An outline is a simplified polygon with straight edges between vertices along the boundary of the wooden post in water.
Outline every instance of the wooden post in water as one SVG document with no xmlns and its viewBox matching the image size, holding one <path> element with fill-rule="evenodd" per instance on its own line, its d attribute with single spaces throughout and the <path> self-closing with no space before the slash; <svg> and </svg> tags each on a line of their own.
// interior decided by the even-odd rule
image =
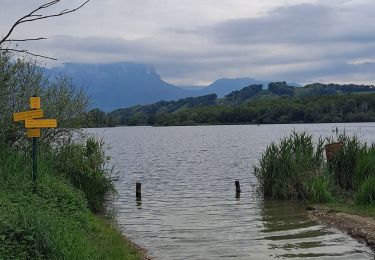
<svg viewBox="0 0 375 260">
<path fill-rule="evenodd" d="M 141 183 L 137 182 L 136 185 L 136 196 L 137 200 L 141 200 Z"/>
<path fill-rule="evenodd" d="M 236 193 L 236 195 L 239 195 L 241 192 L 240 186 L 240 182 L 239 181 L 235 181 Z"/>
</svg>

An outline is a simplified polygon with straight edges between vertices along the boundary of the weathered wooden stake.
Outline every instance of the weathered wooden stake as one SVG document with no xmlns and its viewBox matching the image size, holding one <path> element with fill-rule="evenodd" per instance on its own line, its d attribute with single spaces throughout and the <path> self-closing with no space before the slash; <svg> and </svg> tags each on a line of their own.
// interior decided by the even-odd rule
<svg viewBox="0 0 375 260">
<path fill-rule="evenodd" d="M 240 184 L 240 182 L 239 181 L 235 181 L 236 190 L 236 194 L 237 194 L 241 193 Z"/>
<path fill-rule="evenodd" d="M 136 196 L 137 200 L 141 200 L 141 183 L 137 182 L 136 185 Z"/>
</svg>

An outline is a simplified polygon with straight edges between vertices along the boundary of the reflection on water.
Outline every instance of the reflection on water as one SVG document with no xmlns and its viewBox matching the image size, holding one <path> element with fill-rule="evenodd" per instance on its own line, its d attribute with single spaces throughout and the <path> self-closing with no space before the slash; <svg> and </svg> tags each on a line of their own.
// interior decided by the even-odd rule
<svg viewBox="0 0 375 260">
<path fill-rule="evenodd" d="M 371 251 L 362 247 L 353 247 L 353 242 L 351 238 L 344 236 L 336 230 L 318 224 L 308 218 L 308 214 L 305 205 L 295 202 L 296 203 L 281 201 L 264 201 L 262 214 L 264 229 L 261 231 L 265 234 L 264 238 L 268 243 L 268 247 L 272 253 L 269 255 L 274 258 L 304 258 L 331 259 L 335 258 L 340 259 L 372 259 L 373 255 Z"/>
<path fill-rule="evenodd" d="M 292 202 L 264 201 L 257 196 L 254 188 L 258 182 L 252 174 L 251 170 L 268 144 L 290 134 L 291 130 L 306 130 L 318 137 L 331 135 L 336 126 L 332 124 L 318 125 L 309 125 L 229 126 L 180 127 L 157 128 L 147 127 L 130 127 L 90 130 L 103 137 L 110 148 L 109 153 L 119 173 L 119 180 L 116 184 L 119 194 L 116 204 L 118 221 L 129 237 L 149 250 L 150 255 L 160 260 L 179 259 L 289 259 L 374 259 L 371 250 L 340 231 L 321 225 L 309 220 L 304 205 Z M 373 141 L 375 124 L 349 124 L 337 126 L 341 130 L 345 127 L 348 134 L 355 133 L 364 140 Z M 142 182 L 142 201 L 135 199 L 135 182 Z M 235 180 L 240 180 L 242 194 L 236 197 Z"/>
</svg>

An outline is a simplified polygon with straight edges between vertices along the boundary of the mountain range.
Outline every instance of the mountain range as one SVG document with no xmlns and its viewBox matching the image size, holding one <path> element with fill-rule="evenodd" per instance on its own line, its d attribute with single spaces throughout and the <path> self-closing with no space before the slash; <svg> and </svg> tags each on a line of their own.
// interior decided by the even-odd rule
<svg viewBox="0 0 375 260">
<path fill-rule="evenodd" d="M 126 62 L 101 64 L 66 63 L 59 67 L 44 69 L 45 74 L 51 78 L 60 75 L 66 75 L 72 78 L 74 84 L 85 87 L 92 101 L 92 107 L 99 108 L 107 112 L 115 109 L 133 106 L 153 103 L 162 100 L 168 101 L 188 97 L 202 96 L 208 94 L 216 94 L 219 98 L 231 92 L 253 84 L 262 84 L 267 87 L 268 81 L 262 81 L 251 78 L 225 78 L 219 79 L 207 86 L 193 91 L 193 87 L 183 88 L 170 84 L 162 80 L 160 76 L 155 70 L 153 66 Z"/>
</svg>

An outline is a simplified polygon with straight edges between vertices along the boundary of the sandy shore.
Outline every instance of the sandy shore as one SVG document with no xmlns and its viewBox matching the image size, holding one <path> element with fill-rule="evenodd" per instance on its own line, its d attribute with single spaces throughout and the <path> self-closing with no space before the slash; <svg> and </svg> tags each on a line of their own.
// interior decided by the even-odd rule
<svg viewBox="0 0 375 260">
<path fill-rule="evenodd" d="M 371 217 L 367 217 L 338 212 L 336 211 L 318 207 L 309 207 L 310 216 L 313 220 L 330 225 L 342 231 L 347 233 L 354 238 L 365 243 L 375 251 L 375 219 Z"/>
</svg>

